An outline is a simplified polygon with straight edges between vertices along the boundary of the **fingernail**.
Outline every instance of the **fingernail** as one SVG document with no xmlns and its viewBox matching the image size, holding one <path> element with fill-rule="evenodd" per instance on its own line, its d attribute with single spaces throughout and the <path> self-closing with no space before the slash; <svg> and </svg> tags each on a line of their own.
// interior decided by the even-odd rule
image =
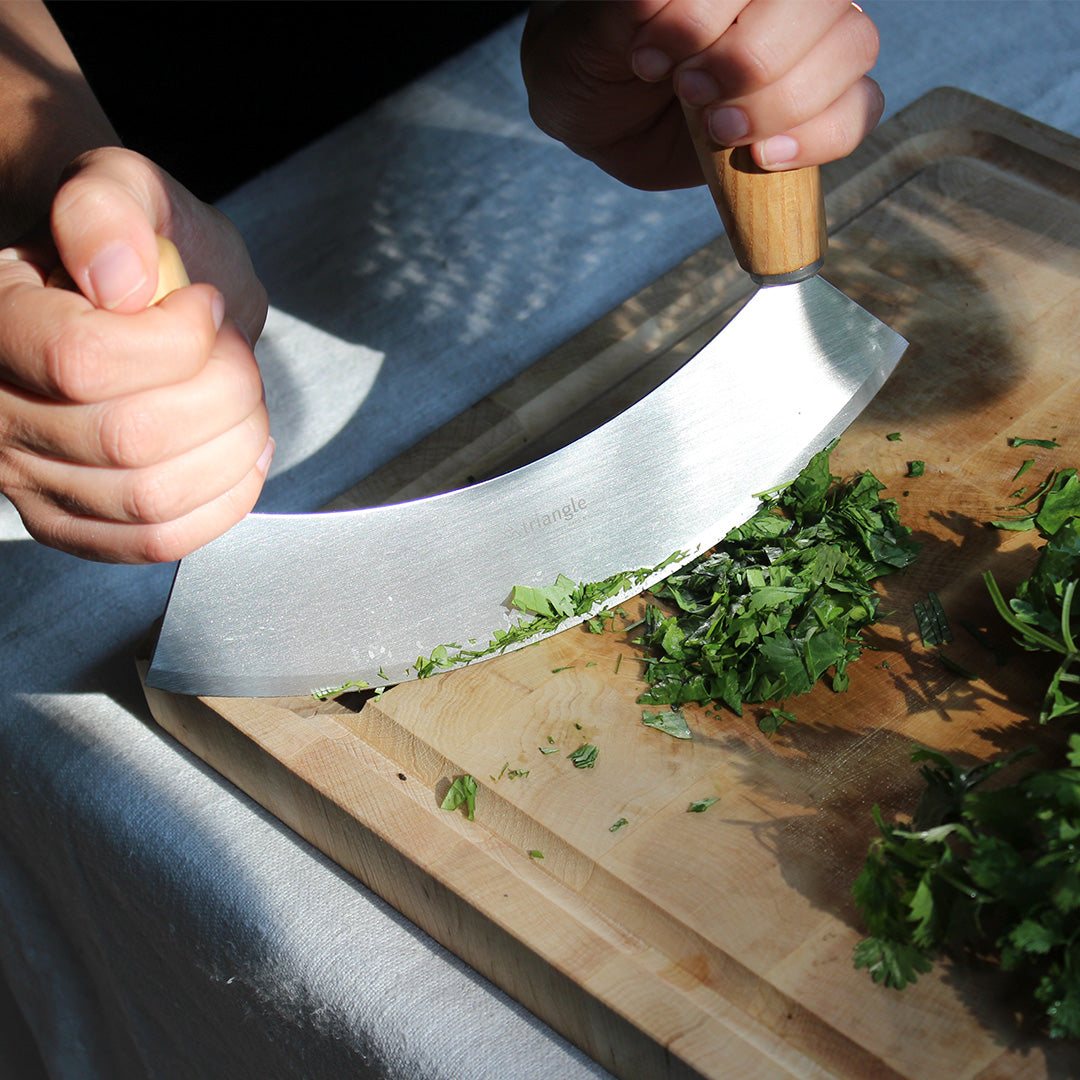
<svg viewBox="0 0 1080 1080">
<path fill-rule="evenodd" d="M 267 441 L 266 445 L 256 463 L 256 469 L 265 477 L 269 470 L 274 454 L 276 444 L 274 439 L 271 436 Z"/>
<path fill-rule="evenodd" d="M 631 66 L 636 76 L 644 81 L 651 82 L 660 81 L 668 75 L 672 67 L 672 60 L 664 53 L 658 49 L 650 47 L 643 47 L 635 50 L 631 58 Z"/>
<path fill-rule="evenodd" d="M 749 130 L 748 119 L 742 109 L 730 106 L 718 109 L 708 115 L 707 122 L 709 134 L 714 141 L 722 145 L 729 145 L 746 136 Z"/>
<path fill-rule="evenodd" d="M 680 71 L 675 77 L 675 91 L 679 98 L 687 104 L 693 106 L 704 106 L 716 100 L 721 95 L 720 87 L 714 78 L 706 72 L 699 70 Z"/>
<path fill-rule="evenodd" d="M 212 301 L 212 314 L 215 330 L 220 330 L 224 320 L 225 312 L 225 303 L 223 295 L 219 292 L 215 292 Z"/>
<path fill-rule="evenodd" d="M 762 163 L 767 166 L 774 167 L 792 162 L 797 158 L 799 151 L 799 144 L 794 137 L 787 135 L 778 135 L 765 140 L 760 147 L 760 152 Z"/>
<path fill-rule="evenodd" d="M 147 278 L 141 261 L 133 249 L 125 244 L 118 244 L 104 249 L 95 256 L 89 267 L 89 278 L 95 301 L 100 306 L 110 310 L 118 306 L 146 282 Z"/>
</svg>

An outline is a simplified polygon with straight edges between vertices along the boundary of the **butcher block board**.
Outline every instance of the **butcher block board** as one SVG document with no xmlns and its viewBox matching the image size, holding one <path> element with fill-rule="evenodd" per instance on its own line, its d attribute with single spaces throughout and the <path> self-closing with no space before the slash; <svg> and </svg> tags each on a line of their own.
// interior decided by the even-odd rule
<svg viewBox="0 0 1080 1080">
<path fill-rule="evenodd" d="M 883 618 L 866 636 L 871 649 L 852 667 L 850 691 L 838 695 L 825 685 L 785 705 L 798 719 L 769 738 L 756 725 L 766 706 L 731 712 L 688 708 L 692 740 L 678 740 L 642 725 L 640 651 L 629 634 L 575 628 L 524 650 L 372 696 L 350 695 L 332 701 L 195 699 L 146 692 L 156 720 L 181 742 L 381 896 L 620 1077 L 907 1078 L 953 1080 L 1074 1075 L 1078 1049 L 1041 1036 L 1005 976 L 969 960 L 946 960 L 902 993 L 878 987 L 851 960 L 862 930 L 849 893 L 874 833 L 870 809 L 877 803 L 887 817 L 910 812 L 922 784 L 909 754 L 917 741 L 973 764 L 1035 741 L 1045 748 L 1061 735 L 1033 723 L 1048 670 L 1039 658 L 1012 648 L 980 579 L 991 568 L 1007 593 L 1033 567 L 1034 537 L 986 527 L 1009 501 L 1022 460 L 1033 457 L 1032 479 L 1080 462 L 1080 142 L 956 90 L 940 90 L 890 120 L 850 158 L 826 169 L 831 245 L 825 276 L 912 342 L 895 375 L 843 438 L 833 458 L 835 473 L 875 472 L 924 547 L 914 568 L 881 582 Z M 559 446 L 635 401 L 720 330 L 749 292 L 721 238 L 334 505 L 410 498 L 481 478 Z M 933 590 L 958 631 L 948 655 L 979 677 L 961 678 L 920 642 L 911 606 Z M 478 780 L 475 820 L 439 808 L 451 781 L 466 773 Z M 585 742 L 600 750 L 594 768 L 576 769 L 567 756 Z M 1061 449 L 1011 448 L 1011 436 L 1055 438 Z M 987 631 L 997 651 L 959 629 L 965 622 Z M 692 800 L 719 798 L 705 813 L 687 812 Z M 906 476 L 912 460 L 925 460 L 925 476 Z"/>
</svg>

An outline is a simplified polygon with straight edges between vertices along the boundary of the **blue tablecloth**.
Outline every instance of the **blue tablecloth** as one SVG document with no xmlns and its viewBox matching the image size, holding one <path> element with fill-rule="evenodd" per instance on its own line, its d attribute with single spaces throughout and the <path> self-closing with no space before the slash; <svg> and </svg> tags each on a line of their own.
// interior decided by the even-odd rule
<svg viewBox="0 0 1080 1080">
<path fill-rule="evenodd" d="M 0 1080 L 37 1075 L 19 1070 L 21 1048 L 39 1054 L 49 1077 L 94 1080 L 125 1078 L 380 1077 L 466 1080 L 600 1077 L 606 1074 L 154 727 L 131 662 L 137 643 L 163 607 L 173 570 L 92 565 L 39 547 L 27 539 L 11 507 L 0 502 L 0 638 L 4 646 L 0 713 L 0 1004 Z M 537 131 L 528 118 L 517 58 L 518 20 L 222 200 L 222 207 L 244 231 L 274 306 L 259 348 L 279 449 L 261 508 L 302 512 L 322 505 L 689 255 L 720 231 L 704 190 L 649 195 L 623 187 Z M 863 0 L 882 31 L 882 52 L 875 74 L 887 92 L 889 114 L 940 84 L 962 87 L 1080 136 L 1080 3 L 1033 0 Z"/>
</svg>

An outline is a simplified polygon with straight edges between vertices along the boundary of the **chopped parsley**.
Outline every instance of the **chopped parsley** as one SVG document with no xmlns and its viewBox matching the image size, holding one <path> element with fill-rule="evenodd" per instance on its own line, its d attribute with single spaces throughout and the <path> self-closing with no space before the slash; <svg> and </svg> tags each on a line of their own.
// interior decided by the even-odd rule
<svg viewBox="0 0 1080 1080">
<path fill-rule="evenodd" d="M 719 801 L 719 797 L 710 797 L 704 799 L 692 801 L 687 808 L 687 812 L 694 813 L 703 813 L 710 807 Z"/>
<path fill-rule="evenodd" d="M 677 709 L 673 708 L 661 712 L 643 711 L 642 721 L 645 726 L 655 728 L 678 739 L 692 739 L 692 734 L 683 713 Z"/>
<path fill-rule="evenodd" d="M 1009 446 L 1013 447 L 1028 446 L 1033 446 L 1041 448 L 1052 449 L 1059 448 L 1060 444 L 1056 440 L 1037 438 L 1011 437 L 1008 441 Z"/>
<path fill-rule="evenodd" d="M 952 642 L 953 634 L 947 617 L 936 593 L 930 592 L 925 601 L 916 601 L 913 606 L 920 637 L 924 646 L 933 647 Z"/>
<path fill-rule="evenodd" d="M 551 586 L 514 586 L 511 595 L 511 605 L 527 616 L 506 630 L 497 630 L 488 645 L 467 647 L 456 644 L 440 645 L 427 657 L 418 657 L 412 669 L 418 679 L 428 677 L 448 668 L 469 663 L 505 652 L 509 648 L 524 644 L 541 635 L 553 633 L 569 620 L 582 617 L 603 607 L 604 601 L 621 594 L 627 594 L 666 567 L 684 560 L 688 553 L 680 551 L 673 553 L 656 567 L 619 572 L 599 582 L 578 584 L 561 573 Z M 591 622 L 589 630 L 602 630 L 606 611 L 598 624 Z"/>
<path fill-rule="evenodd" d="M 577 769 L 594 768 L 598 753 L 598 749 L 594 744 L 585 743 L 567 757 Z"/>
<path fill-rule="evenodd" d="M 847 688 L 847 666 L 862 653 L 861 630 L 875 621 L 879 597 L 872 584 L 875 578 L 905 568 L 914 560 L 918 547 L 899 520 L 896 500 L 880 498 L 883 485 L 868 471 L 843 484 L 829 472 L 829 456 L 835 442 L 817 454 L 793 482 L 781 491 L 764 497 L 757 512 L 710 551 L 664 579 L 652 592 L 675 609 L 670 615 L 655 604 L 647 605 L 640 639 L 651 651 L 644 661 L 648 689 L 638 700 L 647 705 L 721 702 L 741 716 L 744 703 L 780 701 L 809 690 L 831 669 L 834 690 Z"/>
<path fill-rule="evenodd" d="M 466 809 L 468 819 L 471 821 L 475 819 L 475 808 L 477 789 L 477 783 L 471 775 L 465 774 L 454 779 L 442 803 L 440 808 L 447 811 L 453 811 L 464 805 Z"/>
</svg>

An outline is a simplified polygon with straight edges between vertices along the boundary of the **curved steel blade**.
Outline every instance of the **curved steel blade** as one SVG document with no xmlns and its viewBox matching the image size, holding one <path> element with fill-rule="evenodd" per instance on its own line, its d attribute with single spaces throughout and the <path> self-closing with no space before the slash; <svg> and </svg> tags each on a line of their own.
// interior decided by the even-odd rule
<svg viewBox="0 0 1080 1080">
<path fill-rule="evenodd" d="M 681 557 L 626 593 L 635 593 L 714 544 L 756 510 L 756 495 L 790 481 L 814 453 L 843 432 L 891 373 L 907 345 L 904 339 L 818 277 L 797 285 L 760 290 L 722 332 L 666 382 L 621 415 L 572 444 L 535 463 L 478 485 L 414 502 L 345 512 L 307 515 L 251 515 L 219 539 L 181 560 L 147 681 L 162 690 L 217 696 L 293 696 L 361 681 L 375 687 L 414 678 L 416 661 L 444 645 L 485 645 L 522 616 L 506 606 L 514 585 L 549 585 L 561 574 L 580 583 L 601 581 L 616 573 L 654 567 L 678 552 Z"/>
</svg>

